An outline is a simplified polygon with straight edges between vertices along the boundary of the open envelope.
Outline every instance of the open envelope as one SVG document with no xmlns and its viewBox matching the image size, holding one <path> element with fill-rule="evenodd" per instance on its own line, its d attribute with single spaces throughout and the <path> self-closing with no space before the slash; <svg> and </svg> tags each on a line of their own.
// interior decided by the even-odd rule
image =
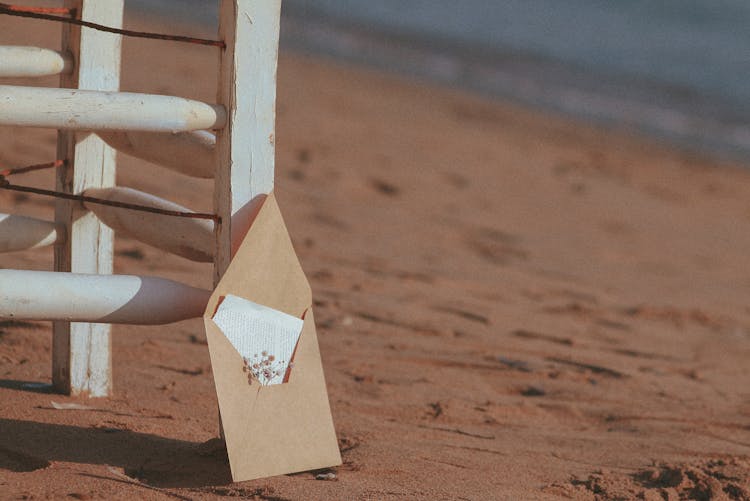
<svg viewBox="0 0 750 501">
<path fill-rule="evenodd" d="M 311 289 L 297 258 L 274 196 L 269 194 L 224 276 L 212 295 L 204 315 L 204 319 L 217 395 L 233 480 L 242 481 L 339 465 L 341 460 L 330 409 L 313 316 Z M 293 358 L 293 366 L 285 383 L 269 386 L 249 384 L 242 357 L 212 319 L 221 301 L 228 295 L 234 295 L 303 319 L 303 327 Z"/>
</svg>

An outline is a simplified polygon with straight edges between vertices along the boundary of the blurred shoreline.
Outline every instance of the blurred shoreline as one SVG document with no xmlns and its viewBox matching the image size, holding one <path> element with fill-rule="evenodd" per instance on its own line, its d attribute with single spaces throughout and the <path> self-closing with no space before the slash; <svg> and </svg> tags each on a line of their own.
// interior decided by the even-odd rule
<svg viewBox="0 0 750 501">
<path fill-rule="evenodd" d="M 321 9 L 290 0 L 284 3 L 281 43 L 282 49 L 368 67 L 442 85 L 458 88 L 607 127 L 630 130 L 694 151 L 745 162 L 750 161 L 750 110 L 721 96 L 709 96 L 687 85 L 676 85 L 645 77 L 611 73 L 541 55 L 537 52 L 503 49 L 416 32 L 407 33 L 396 28 L 333 16 Z M 169 17 L 174 22 L 210 35 L 217 21 L 216 2 L 189 0 L 155 2 L 151 0 L 130 0 L 128 5 L 131 11 Z"/>
</svg>

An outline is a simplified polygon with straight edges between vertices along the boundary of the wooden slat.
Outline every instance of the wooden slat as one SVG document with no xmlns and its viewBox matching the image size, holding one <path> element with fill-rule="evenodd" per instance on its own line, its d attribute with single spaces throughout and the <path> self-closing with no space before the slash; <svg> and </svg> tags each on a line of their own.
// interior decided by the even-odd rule
<svg viewBox="0 0 750 501">
<path fill-rule="evenodd" d="M 123 209 L 99 204 L 84 204 L 86 208 L 96 214 L 99 219 L 119 234 L 123 233 L 154 247 L 199 262 L 212 262 L 214 247 L 214 222 L 209 220 L 191 219 Z M 122 187 L 107 188 L 86 190 L 84 194 L 102 199 L 134 204 L 180 212 L 190 212 L 190 210 L 174 203 L 134 189 Z"/>
<path fill-rule="evenodd" d="M 110 326 L 103 324 L 58 322 L 53 323 L 52 377 L 55 388 L 63 393 L 84 394 L 94 397 L 108 396 L 112 390 Z M 69 237 L 66 245 L 55 247 L 55 271 L 80 273 L 112 274 L 113 269 L 113 231 L 77 204 L 67 201 L 58 201 L 56 207 L 56 221 L 65 226 Z M 70 25 L 63 25 L 62 50 L 78 55 L 77 66 L 72 73 L 61 78 L 61 87 L 115 92 L 119 90 L 121 50 L 121 36 Z M 112 187 L 115 183 L 115 151 L 93 134 L 59 131 L 58 136 L 58 158 L 68 160 L 67 166 L 57 171 L 57 190 L 78 194 L 89 188 Z M 76 9 L 78 17 L 85 20 L 115 27 L 122 26 L 124 0 L 64 0 L 63 6 Z M 45 111 L 42 103 L 35 103 L 38 110 Z"/>
<path fill-rule="evenodd" d="M 265 194 L 272 192 L 274 181 L 276 75 L 277 67 L 281 0 L 220 0 L 220 37 L 228 45 L 221 54 L 218 102 L 226 108 L 228 116 L 228 126 L 217 133 L 217 157 L 218 165 L 214 197 L 215 211 L 224 221 L 217 226 L 214 277 L 216 284 L 228 267 L 232 254 L 247 231 L 252 213 Z"/>
<path fill-rule="evenodd" d="M 0 253 L 4 253 L 31 249 L 65 243 L 65 232 L 62 226 L 50 221 L 46 221 L 28 217 L 0 213 Z"/>
<path fill-rule="evenodd" d="M 200 131 L 177 133 L 163 133 L 108 131 L 97 131 L 98 135 L 111 146 L 123 153 L 170 169 L 193 177 L 209 179 L 214 178 L 216 170 L 215 145 L 216 139 L 213 133 L 206 131 Z"/>
<path fill-rule="evenodd" d="M 0 77 L 36 77 L 51 76 L 71 72 L 73 68 L 72 56 L 68 53 L 38 47 L 18 46 L 0 46 Z"/>
<path fill-rule="evenodd" d="M 0 85 L 0 125 L 77 130 L 126 130 L 160 132 L 173 132 L 222 128 L 225 122 L 225 111 L 223 107 L 177 97 L 145 94 Z M 104 33 L 108 36 L 117 36 Z"/>
<path fill-rule="evenodd" d="M 160 325 L 202 316 L 210 296 L 210 291 L 199 289 L 161 278 L 120 275 L 93 275 L 53 272 L 6 270 L 0 269 L 0 318 L 47 321 L 90 322 L 113 324 Z"/>
</svg>

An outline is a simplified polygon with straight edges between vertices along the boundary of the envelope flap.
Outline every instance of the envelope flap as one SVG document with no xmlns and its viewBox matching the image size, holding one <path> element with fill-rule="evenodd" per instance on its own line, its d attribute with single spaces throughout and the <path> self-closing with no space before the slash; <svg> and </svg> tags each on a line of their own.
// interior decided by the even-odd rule
<svg viewBox="0 0 750 501">
<path fill-rule="evenodd" d="M 312 304 L 311 290 L 297 257 L 274 195 L 268 195 L 226 272 L 210 298 L 204 317 L 211 319 L 223 295 L 232 294 L 297 317 L 301 316 Z"/>
</svg>

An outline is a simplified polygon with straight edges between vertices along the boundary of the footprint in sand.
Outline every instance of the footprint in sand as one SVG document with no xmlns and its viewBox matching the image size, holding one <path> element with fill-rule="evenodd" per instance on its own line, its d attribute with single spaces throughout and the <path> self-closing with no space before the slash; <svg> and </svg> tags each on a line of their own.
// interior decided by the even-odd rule
<svg viewBox="0 0 750 501">
<path fill-rule="evenodd" d="M 529 252 L 520 246 L 518 237 L 497 229 L 491 228 L 480 228 L 473 231 L 466 237 L 465 242 L 468 248 L 476 255 L 483 260 L 491 264 L 501 266 L 506 265 L 514 261 L 526 261 L 529 257 Z"/>
<path fill-rule="evenodd" d="M 372 178 L 369 183 L 372 188 L 381 194 L 390 197 L 397 197 L 400 193 L 400 189 L 395 185 L 389 182 L 379 179 Z"/>
</svg>

